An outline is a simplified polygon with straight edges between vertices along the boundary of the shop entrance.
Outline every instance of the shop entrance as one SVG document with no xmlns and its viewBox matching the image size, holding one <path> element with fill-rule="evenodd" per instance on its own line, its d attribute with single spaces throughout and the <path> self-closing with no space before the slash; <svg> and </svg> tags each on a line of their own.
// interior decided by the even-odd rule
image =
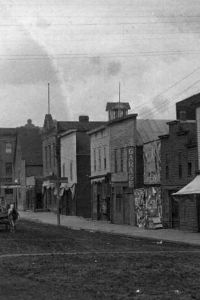
<svg viewBox="0 0 200 300">
<path fill-rule="evenodd" d="M 171 191 L 169 192 L 170 194 L 171 210 L 171 214 L 172 228 L 177 229 L 180 227 L 180 221 L 179 204 L 179 200 L 176 198 L 172 197 L 171 193 L 177 192 L 175 191 Z"/>
</svg>

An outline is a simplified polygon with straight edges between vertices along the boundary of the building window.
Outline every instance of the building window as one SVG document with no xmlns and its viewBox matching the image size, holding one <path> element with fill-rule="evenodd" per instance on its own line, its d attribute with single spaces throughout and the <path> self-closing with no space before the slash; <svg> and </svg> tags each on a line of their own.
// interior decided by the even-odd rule
<svg viewBox="0 0 200 300">
<path fill-rule="evenodd" d="M 53 162 L 55 168 L 56 165 L 56 146 L 54 142 L 53 147 Z"/>
<path fill-rule="evenodd" d="M 190 162 L 188 162 L 188 176 L 191 176 L 192 174 L 192 163 Z"/>
<path fill-rule="evenodd" d="M 165 176 L 166 174 L 166 179 L 169 179 L 169 167 L 170 166 L 166 165 L 165 174 L 166 172 Z"/>
<path fill-rule="evenodd" d="M 65 163 L 63 163 L 62 168 L 62 174 L 64 178 L 65 176 Z"/>
<path fill-rule="evenodd" d="M 117 163 L 117 149 L 115 149 L 114 152 L 114 168 L 116 174 L 118 172 Z"/>
<path fill-rule="evenodd" d="M 108 168 L 107 167 L 107 163 L 106 152 L 106 147 L 104 147 L 104 169 Z"/>
<path fill-rule="evenodd" d="M 12 163 L 6 163 L 5 166 L 5 170 L 6 176 L 11 177 L 12 177 Z"/>
<path fill-rule="evenodd" d="M 120 155 L 121 156 L 120 159 L 121 172 L 125 171 L 124 170 L 124 148 L 121 148 Z"/>
<path fill-rule="evenodd" d="M 99 147 L 98 152 L 99 156 L 98 157 L 98 167 L 100 171 L 101 169 L 101 150 Z"/>
<path fill-rule="evenodd" d="M 5 146 L 5 152 L 9 154 L 10 153 L 12 153 L 12 144 L 10 143 L 6 143 Z"/>
<path fill-rule="evenodd" d="M 49 164 L 50 169 L 52 165 L 51 154 L 51 145 L 48 146 L 48 150 Z"/>
<path fill-rule="evenodd" d="M 45 146 L 45 165 L 47 169 L 48 167 L 48 157 L 47 150 L 47 146 Z"/>
<path fill-rule="evenodd" d="M 5 194 L 9 195 L 8 194 L 10 195 L 13 194 L 13 189 L 11 189 L 7 188 L 6 190 L 5 188 Z"/>
<path fill-rule="evenodd" d="M 178 166 L 179 178 L 182 178 L 182 154 L 180 151 L 178 154 Z"/>
<path fill-rule="evenodd" d="M 94 156 L 94 171 L 96 171 L 96 149 L 94 149 L 94 154 L 93 152 Z"/>
<path fill-rule="evenodd" d="M 73 161 L 71 161 L 70 164 L 70 179 L 72 182 L 73 178 Z"/>
</svg>

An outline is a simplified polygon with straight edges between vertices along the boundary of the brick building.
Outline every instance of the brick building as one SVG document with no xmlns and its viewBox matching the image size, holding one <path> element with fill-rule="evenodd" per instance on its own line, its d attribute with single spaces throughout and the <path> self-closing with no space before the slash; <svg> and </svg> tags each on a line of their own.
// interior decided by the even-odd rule
<svg viewBox="0 0 200 300">
<path fill-rule="evenodd" d="M 42 147 L 41 128 L 37 127 L 32 124 L 30 119 L 25 126 L 19 127 L 16 130 L 16 148 L 14 154 L 13 160 L 14 170 L 14 181 L 20 185 L 15 191 L 15 197 L 17 206 L 19 210 L 34 209 L 41 208 L 41 204 L 42 190 L 41 181 L 43 169 L 42 158 Z"/>
<path fill-rule="evenodd" d="M 200 93 L 199 93 L 180 101 L 176 103 L 176 116 L 177 120 L 183 119 L 186 120 L 196 120 L 196 108 L 199 104 L 200 106 Z"/>
<path fill-rule="evenodd" d="M 51 114 L 46 114 L 44 122 L 42 139 L 43 157 L 43 205 L 44 209 L 48 209 L 53 211 L 57 211 L 57 202 L 55 192 L 55 184 L 50 182 L 51 177 L 57 178 L 63 176 L 63 172 L 61 164 L 60 145 L 60 136 L 65 133 L 71 130 L 75 130 L 85 132 L 95 128 L 104 124 L 106 122 L 89 121 L 89 116 L 80 116 L 78 121 L 59 121 L 53 120 Z M 66 174 L 69 174 L 69 170 L 65 169 Z M 68 151 L 67 149 L 62 151 Z"/>
<path fill-rule="evenodd" d="M 161 179 L 162 187 L 163 209 L 163 223 L 165 227 L 174 228 L 179 228 L 185 230 L 195 230 L 192 215 L 186 216 L 189 208 L 188 203 L 177 197 L 173 197 L 172 194 L 178 191 L 192 180 L 195 176 L 198 166 L 196 135 L 196 120 L 177 120 L 168 123 L 169 125 L 169 134 L 167 135 L 161 136 Z"/>
<path fill-rule="evenodd" d="M 14 190 L 16 187 L 16 185 L 14 181 L 13 166 L 13 160 L 16 141 L 16 129 L 14 128 L 0 128 L 0 205 L 4 205 L 15 202 L 14 195 Z"/>
</svg>

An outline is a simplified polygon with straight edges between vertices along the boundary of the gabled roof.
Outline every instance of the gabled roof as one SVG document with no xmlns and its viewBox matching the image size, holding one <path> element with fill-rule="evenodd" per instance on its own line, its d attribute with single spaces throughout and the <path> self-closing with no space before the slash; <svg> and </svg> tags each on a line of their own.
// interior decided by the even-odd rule
<svg viewBox="0 0 200 300">
<path fill-rule="evenodd" d="M 29 128 L 24 127 L 20 127 L 18 128 L 17 129 L 17 143 L 19 143 L 21 149 L 22 159 L 24 159 L 26 163 L 26 165 L 42 165 L 42 146 L 41 131 L 39 127 Z"/>
<path fill-rule="evenodd" d="M 79 131 L 87 131 L 92 130 L 96 128 L 105 124 L 107 123 L 102 121 L 103 122 L 97 121 L 99 122 L 93 121 L 86 122 L 72 121 L 58 121 L 57 124 L 58 131 L 59 133 L 65 131 L 73 129 L 75 129 Z"/>
<path fill-rule="evenodd" d="M 165 135 L 169 133 L 169 127 L 167 123 L 169 122 L 169 120 L 149 119 L 137 119 L 136 123 L 137 129 L 137 145 L 141 145 L 145 143 L 152 142 L 150 141 L 158 140 L 160 135 Z"/>
<path fill-rule="evenodd" d="M 16 128 L 0 128 L 0 136 L 6 136 L 15 135 L 16 133 Z"/>
<path fill-rule="evenodd" d="M 106 111 L 117 109 L 128 109 L 126 110 L 130 109 L 130 106 L 128 102 L 108 102 L 106 106 Z"/>
</svg>

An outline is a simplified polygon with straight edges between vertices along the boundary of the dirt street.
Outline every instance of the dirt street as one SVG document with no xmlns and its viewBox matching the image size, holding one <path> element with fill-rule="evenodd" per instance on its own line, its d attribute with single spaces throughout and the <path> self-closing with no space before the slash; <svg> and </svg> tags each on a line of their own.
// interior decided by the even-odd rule
<svg viewBox="0 0 200 300">
<path fill-rule="evenodd" d="M 82 230 L 73 230 L 65 228 L 25 221 L 21 220 L 18 225 L 17 232 L 13 234 L 0 229 L 0 299 L 18 299 L 22 300 L 35 299 L 116 299 L 200 299 L 200 278 L 199 274 L 200 266 L 200 248 L 192 246 L 149 240 L 124 237 L 102 233 L 89 232 Z"/>
</svg>

